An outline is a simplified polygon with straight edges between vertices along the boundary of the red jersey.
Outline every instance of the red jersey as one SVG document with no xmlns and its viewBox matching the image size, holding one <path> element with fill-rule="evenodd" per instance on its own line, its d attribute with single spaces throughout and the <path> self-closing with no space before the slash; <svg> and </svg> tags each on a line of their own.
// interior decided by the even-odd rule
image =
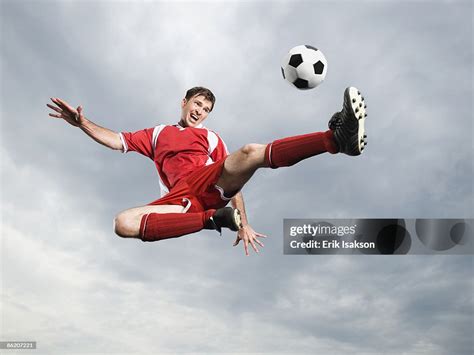
<svg viewBox="0 0 474 355">
<path fill-rule="evenodd" d="M 178 124 L 174 125 L 159 125 L 153 128 L 144 129 L 133 133 L 127 132 L 120 133 L 120 137 L 123 145 L 123 152 L 135 151 L 148 157 L 153 160 L 158 171 L 162 196 L 166 195 L 173 186 L 181 179 L 187 176 L 197 169 L 215 162 L 225 157 L 229 154 L 226 146 L 222 139 L 214 132 L 201 125 L 197 127 L 182 127 Z"/>
</svg>

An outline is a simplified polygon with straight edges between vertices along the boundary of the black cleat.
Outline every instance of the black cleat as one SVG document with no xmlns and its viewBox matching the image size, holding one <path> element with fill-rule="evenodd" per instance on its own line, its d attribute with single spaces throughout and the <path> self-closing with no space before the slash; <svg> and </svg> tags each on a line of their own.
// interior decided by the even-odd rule
<svg viewBox="0 0 474 355">
<path fill-rule="evenodd" d="M 365 100 L 358 89 L 354 87 L 347 87 L 344 93 L 343 110 L 335 113 L 332 117 L 328 124 L 330 129 L 333 130 L 334 136 L 340 152 L 353 156 L 361 155 L 367 142 L 367 137 L 364 126 L 366 115 L 367 117 Z"/>
<path fill-rule="evenodd" d="M 241 215 L 239 210 L 231 207 L 225 207 L 223 208 L 217 209 L 204 228 L 208 229 L 212 229 L 217 230 L 222 235 L 222 228 L 228 228 L 233 231 L 238 231 L 242 226 Z"/>
</svg>

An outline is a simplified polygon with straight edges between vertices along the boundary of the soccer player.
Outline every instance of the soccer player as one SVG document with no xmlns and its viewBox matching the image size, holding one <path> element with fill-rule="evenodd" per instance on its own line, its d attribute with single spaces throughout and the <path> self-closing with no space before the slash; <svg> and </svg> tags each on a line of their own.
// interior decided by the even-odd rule
<svg viewBox="0 0 474 355">
<path fill-rule="evenodd" d="M 207 229 L 216 230 L 220 233 L 223 227 L 238 232 L 234 247 L 242 240 L 246 256 L 249 244 L 258 253 L 258 245 L 263 247 L 263 243 L 257 238 L 266 238 L 263 234 L 255 232 L 248 223 L 241 189 L 259 168 L 275 168 L 291 166 L 304 159 L 326 152 L 333 154 L 342 153 L 355 156 L 361 154 L 367 142 L 364 125 L 366 110 L 364 99 L 356 88 L 350 87 L 345 90 L 342 110 L 334 114 L 329 122 L 329 130 L 280 139 L 268 144 L 247 144 L 235 152 L 229 155 L 225 144 L 217 134 L 202 124 L 214 108 L 215 96 L 208 88 L 195 87 L 188 90 L 181 103 L 181 119 L 176 125 L 161 125 L 131 133 L 127 132 L 118 133 L 97 125 L 85 117 L 81 106 L 75 108 L 59 98 L 50 98 L 54 105 L 46 105 L 56 113 L 48 113 L 52 117 L 62 119 L 83 131 L 95 141 L 109 148 L 124 152 L 135 151 L 152 159 L 158 171 L 162 197 L 147 205 L 126 210 L 115 216 L 115 234 L 125 238 L 137 238 L 143 241 L 154 241 L 177 237 Z M 231 201 L 233 207 L 225 207 Z"/>
</svg>

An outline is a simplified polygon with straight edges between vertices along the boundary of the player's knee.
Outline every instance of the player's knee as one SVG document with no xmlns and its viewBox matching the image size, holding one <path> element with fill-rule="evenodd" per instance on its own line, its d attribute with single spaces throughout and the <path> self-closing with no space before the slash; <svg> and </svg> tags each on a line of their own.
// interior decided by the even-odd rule
<svg viewBox="0 0 474 355">
<path fill-rule="evenodd" d="M 263 153 L 265 149 L 265 145 L 254 143 L 244 145 L 241 149 L 241 152 L 244 154 L 247 159 L 256 160 L 260 158 Z"/>
<path fill-rule="evenodd" d="M 119 236 L 125 238 L 132 238 L 137 236 L 138 234 L 137 229 L 133 220 L 127 213 L 123 212 L 117 215 L 114 220 L 114 232 Z"/>
<path fill-rule="evenodd" d="M 125 222 L 124 218 L 121 213 L 114 217 L 114 233 L 121 237 L 124 237 L 124 226 Z"/>
</svg>

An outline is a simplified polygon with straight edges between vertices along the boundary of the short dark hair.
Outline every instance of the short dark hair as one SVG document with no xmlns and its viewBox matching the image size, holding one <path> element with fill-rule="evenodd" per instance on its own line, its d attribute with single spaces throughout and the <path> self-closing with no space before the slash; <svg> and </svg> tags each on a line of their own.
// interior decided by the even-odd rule
<svg viewBox="0 0 474 355">
<path fill-rule="evenodd" d="M 195 96 L 203 96 L 212 103 L 211 110 L 213 109 L 216 99 L 212 91 L 204 87 L 197 86 L 190 89 L 186 92 L 185 99 L 188 100 Z"/>
</svg>

